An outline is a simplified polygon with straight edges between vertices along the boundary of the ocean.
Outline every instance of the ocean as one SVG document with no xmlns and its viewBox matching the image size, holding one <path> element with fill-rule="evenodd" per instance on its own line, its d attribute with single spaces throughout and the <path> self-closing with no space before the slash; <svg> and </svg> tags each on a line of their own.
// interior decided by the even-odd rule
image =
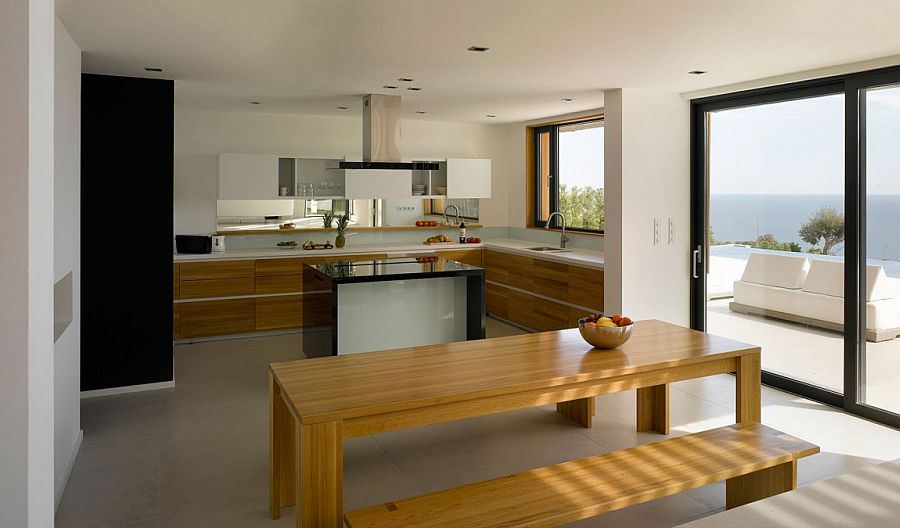
<svg viewBox="0 0 900 528">
<path fill-rule="evenodd" d="M 814 213 L 822 207 L 830 206 L 842 212 L 844 208 L 844 197 L 840 195 L 735 195 L 715 194 L 710 196 L 710 222 L 715 240 L 732 242 L 755 240 L 758 235 L 771 234 L 780 242 L 798 242 L 805 252 L 811 246 L 802 241 L 798 233 L 801 226 Z M 900 261 L 900 195 L 870 195 L 867 202 L 867 259 L 871 261 L 883 260 Z M 834 254 L 843 255 L 843 245 L 839 245 Z"/>
</svg>

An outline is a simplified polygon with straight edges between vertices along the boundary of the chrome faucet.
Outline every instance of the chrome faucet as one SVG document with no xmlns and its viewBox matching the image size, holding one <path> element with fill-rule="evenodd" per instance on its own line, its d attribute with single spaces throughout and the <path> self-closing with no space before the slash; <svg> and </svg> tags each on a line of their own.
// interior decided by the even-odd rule
<svg viewBox="0 0 900 528">
<path fill-rule="evenodd" d="M 546 229 L 551 229 L 552 220 L 557 214 L 561 219 L 561 226 L 560 249 L 566 249 L 566 243 L 570 240 L 566 235 L 566 220 L 564 214 L 558 211 L 557 211 L 550 214 L 545 225 Z"/>
<path fill-rule="evenodd" d="M 460 212 L 458 207 L 453 204 L 449 204 L 451 205 L 446 206 L 443 213 L 444 217 L 445 224 L 450 225 L 454 225 L 449 222 L 447 215 L 447 211 L 451 208 L 455 209 L 456 215 L 456 225 L 460 225 Z"/>
</svg>

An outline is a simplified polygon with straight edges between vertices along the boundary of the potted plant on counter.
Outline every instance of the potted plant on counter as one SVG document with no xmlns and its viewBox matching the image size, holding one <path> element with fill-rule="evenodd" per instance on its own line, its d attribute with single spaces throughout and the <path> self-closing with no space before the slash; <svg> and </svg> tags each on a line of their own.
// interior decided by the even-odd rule
<svg viewBox="0 0 900 528">
<path fill-rule="evenodd" d="M 338 215 L 335 217 L 337 222 L 337 236 L 335 242 L 336 247 L 340 248 L 345 247 L 346 239 L 344 234 L 348 226 L 349 220 L 349 215 L 345 214 L 341 215 Z"/>
<path fill-rule="evenodd" d="M 324 228 L 329 229 L 332 227 L 332 224 L 335 217 L 334 213 L 330 211 L 328 211 L 323 214 L 323 220 Z"/>
</svg>

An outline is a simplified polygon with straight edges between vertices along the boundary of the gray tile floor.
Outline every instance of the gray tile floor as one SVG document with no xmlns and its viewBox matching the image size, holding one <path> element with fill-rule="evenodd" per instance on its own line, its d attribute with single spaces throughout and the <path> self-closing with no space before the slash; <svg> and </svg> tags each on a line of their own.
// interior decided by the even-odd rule
<svg viewBox="0 0 900 528">
<path fill-rule="evenodd" d="M 302 357 L 299 335 L 208 342 L 175 347 L 176 389 L 82 400 L 84 441 L 57 514 L 57 526 L 62 527 L 272 527 L 293 525 L 293 509 L 286 509 L 282 520 L 272 522 L 267 511 L 267 363 Z M 550 406 L 353 439 L 345 442 L 345 508 L 351 509 L 661 439 L 660 435 L 634 432 L 634 392 L 598 397 L 596 424 L 588 430 L 574 426 Z M 780 391 L 763 388 L 763 422 L 821 445 L 823 453 L 801 460 L 799 479 L 801 484 L 900 457 L 900 432 Z M 673 384 L 671 418 L 674 436 L 733 423 L 734 379 L 728 375 Z M 573 524 L 579 527 L 623 526 L 668 527 L 724 509 L 724 485 L 717 484 Z M 512 327 L 489 319 L 489 337 L 519 333 Z"/>
</svg>

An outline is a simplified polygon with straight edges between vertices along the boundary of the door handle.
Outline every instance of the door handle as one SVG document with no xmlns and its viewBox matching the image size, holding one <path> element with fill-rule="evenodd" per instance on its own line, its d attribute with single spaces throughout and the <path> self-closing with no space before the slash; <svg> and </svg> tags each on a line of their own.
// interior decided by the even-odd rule
<svg viewBox="0 0 900 528">
<path fill-rule="evenodd" d="M 692 252 L 692 278 L 696 279 L 700 278 L 697 271 L 698 264 L 702 262 L 702 246 L 698 245 Z"/>
</svg>

